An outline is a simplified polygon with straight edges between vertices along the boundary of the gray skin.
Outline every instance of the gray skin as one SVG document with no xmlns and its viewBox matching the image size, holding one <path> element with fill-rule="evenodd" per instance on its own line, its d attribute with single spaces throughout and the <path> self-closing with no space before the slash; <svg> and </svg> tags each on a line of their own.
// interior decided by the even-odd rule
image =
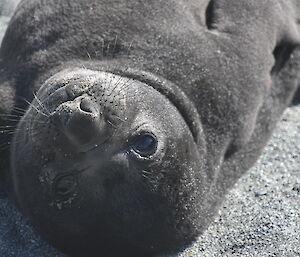
<svg viewBox="0 0 300 257">
<path fill-rule="evenodd" d="M 220 0 L 216 1 L 198 0 L 117 1 L 105 0 L 22 0 L 9 25 L 0 50 L 0 126 L 12 126 L 15 130 L 10 149 L 1 154 L 1 168 L 9 170 L 6 182 L 19 208 L 44 238 L 71 256 L 102 256 L 117 257 L 152 256 L 175 253 L 187 246 L 207 227 L 227 191 L 242 174 L 254 164 L 270 136 L 285 107 L 291 102 L 299 85 L 300 44 L 300 5 L 298 0 Z M 8 121 L 15 119 L 21 107 L 27 111 L 19 122 Z M 11 139 L 5 132 L 0 139 L 7 145 Z"/>
</svg>

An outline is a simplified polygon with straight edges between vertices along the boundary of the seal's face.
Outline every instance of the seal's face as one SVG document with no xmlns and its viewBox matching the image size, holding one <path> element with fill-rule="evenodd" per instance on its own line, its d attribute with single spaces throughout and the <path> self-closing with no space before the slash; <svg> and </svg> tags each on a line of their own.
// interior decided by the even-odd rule
<svg viewBox="0 0 300 257">
<path fill-rule="evenodd" d="M 78 255 L 89 252 L 89 256 L 101 252 L 105 256 L 145 256 L 175 248 L 179 248 L 198 233 L 197 220 L 201 219 L 199 203 L 202 194 L 198 187 L 205 179 L 199 171 L 201 159 L 190 131 L 174 105 L 163 95 L 144 83 L 105 72 L 79 69 L 74 71 L 67 70 L 54 75 L 40 89 L 28 111 L 21 121 L 14 139 L 12 157 L 14 189 L 21 208 L 33 222 L 39 231 L 57 246 L 68 252 L 69 248 Z"/>
</svg>

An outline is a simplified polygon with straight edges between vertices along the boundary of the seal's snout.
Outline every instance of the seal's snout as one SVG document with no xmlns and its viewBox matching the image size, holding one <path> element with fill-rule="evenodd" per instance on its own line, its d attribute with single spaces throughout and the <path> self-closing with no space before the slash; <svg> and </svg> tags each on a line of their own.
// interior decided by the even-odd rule
<svg viewBox="0 0 300 257">
<path fill-rule="evenodd" d="M 95 138 L 97 136 L 101 134 L 104 130 L 101 117 L 99 108 L 93 101 L 88 98 L 84 97 L 80 97 L 73 101 L 69 101 L 62 104 L 58 106 L 56 110 L 52 113 L 51 118 L 53 123 L 70 141 L 72 143 L 76 145 L 83 145 L 91 143 Z"/>
<path fill-rule="evenodd" d="M 81 112 L 89 113 L 95 116 L 98 115 L 98 111 L 95 106 L 93 102 L 91 100 L 83 98 L 84 99 L 81 99 L 80 103 L 79 108 Z"/>
</svg>

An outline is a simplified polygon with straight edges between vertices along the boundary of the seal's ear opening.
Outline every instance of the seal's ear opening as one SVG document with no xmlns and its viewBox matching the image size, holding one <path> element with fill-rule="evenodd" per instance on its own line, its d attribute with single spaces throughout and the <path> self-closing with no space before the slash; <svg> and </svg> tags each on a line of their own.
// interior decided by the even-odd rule
<svg viewBox="0 0 300 257">
<path fill-rule="evenodd" d="M 270 72 L 272 79 L 273 83 L 277 83 L 282 84 L 281 88 L 295 87 L 294 95 L 290 98 L 290 105 L 295 105 L 300 103 L 300 83 L 299 79 L 296 87 L 294 84 L 295 82 L 291 78 L 299 78 L 300 69 L 300 43 L 288 41 L 287 40 L 283 40 L 277 44 L 273 51 L 274 60 L 274 64 Z M 290 92 L 290 90 L 286 91 Z"/>
<path fill-rule="evenodd" d="M 286 64 L 289 60 L 290 59 L 293 52 L 297 45 L 295 44 L 290 43 L 286 42 L 282 42 L 276 46 L 273 52 L 275 62 L 273 66 L 271 72 L 271 76 L 276 75 L 284 68 Z"/>
<path fill-rule="evenodd" d="M 299 82 L 297 91 L 296 92 L 291 103 L 292 107 L 294 105 L 299 105 L 300 103 L 300 82 Z"/>
</svg>

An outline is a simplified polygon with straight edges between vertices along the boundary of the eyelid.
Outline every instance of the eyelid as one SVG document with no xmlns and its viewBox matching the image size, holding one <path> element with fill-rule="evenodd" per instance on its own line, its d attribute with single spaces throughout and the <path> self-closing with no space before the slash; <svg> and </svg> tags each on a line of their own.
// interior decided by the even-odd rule
<svg viewBox="0 0 300 257">
<path fill-rule="evenodd" d="M 132 136 L 135 137 L 143 135 L 149 135 L 155 138 L 156 140 L 156 135 L 153 133 L 147 130 L 141 130 L 139 131 Z"/>
</svg>

